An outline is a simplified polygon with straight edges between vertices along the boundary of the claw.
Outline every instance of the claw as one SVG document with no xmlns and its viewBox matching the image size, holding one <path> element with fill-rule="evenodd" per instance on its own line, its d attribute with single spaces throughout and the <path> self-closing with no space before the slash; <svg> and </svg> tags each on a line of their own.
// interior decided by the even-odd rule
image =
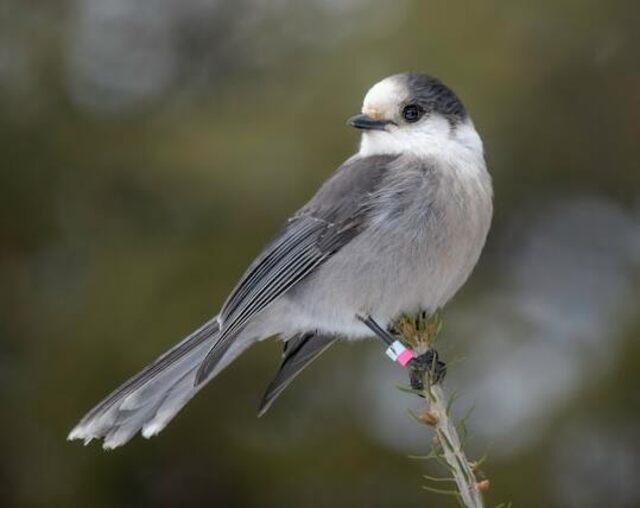
<svg viewBox="0 0 640 508">
<path fill-rule="evenodd" d="M 425 374 L 428 374 L 432 383 L 437 384 L 441 383 L 446 374 L 446 364 L 439 360 L 439 354 L 433 349 L 429 349 L 423 354 L 412 359 L 409 364 L 410 374 L 410 381 L 411 387 L 415 390 L 424 390 L 424 380 Z"/>
</svg>

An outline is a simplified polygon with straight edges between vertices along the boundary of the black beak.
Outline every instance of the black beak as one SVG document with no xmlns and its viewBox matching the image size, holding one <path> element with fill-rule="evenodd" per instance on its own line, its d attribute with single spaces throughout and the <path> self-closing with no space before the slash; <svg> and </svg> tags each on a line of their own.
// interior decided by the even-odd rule
<svg viewBox="0 0 640 508">
<path fill-rule="evenodd" d="M 386 126 L 394 122 L 387 120 L 376 120 L 364 114 L 360 114 L 352 117 L 347 121 L 349 125 L 358 129 L 369 130 L 385 130 Z"/>
</svg>

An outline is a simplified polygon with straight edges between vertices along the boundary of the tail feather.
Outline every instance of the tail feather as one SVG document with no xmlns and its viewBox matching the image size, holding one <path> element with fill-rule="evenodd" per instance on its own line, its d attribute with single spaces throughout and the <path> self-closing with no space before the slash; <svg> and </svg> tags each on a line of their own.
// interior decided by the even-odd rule
<svg viewBox="0 0 640 508">
<path fill-rule="evenodd" d="M 312 332 L 304 334 L 300 334 L 289 339 L 285 345 L 282 362 L 278 371 L 264 394 L 257 416 L 263 416 L 275 400 L 295 378 L 300 372 L 333 344 L 338 338 L 333 335 L 324 335 Z"/>
<path fill-rule="evenodd" d="M 126 444 L 140 429 L 144 437 L 150 437 L 161 431 L 180 410 L 206 383 L 194 386 L 197 369 L 216 342 L 219 329 L 217 317 L 215 317 L 130 379 L 113 392 L 97 405 L 73 428 L 68 437 L 69 440 L 80 439 L 87 443 L 94 439 L 104 439 L 103 448 L 109 449 Z M 212 378 L 249 346 L 251 342 L 236 342 L 220 357 L 218 364 L 206 381 Z"/>
<path fill-rule="evenodd" d="M 166 426 L 190 399 L 205 385 L 203 383 L 194 387 L 194 382 L 197 369 L 193 369 L 173 386 L 160 403 L 155 411 L 154 418 L 146 422 L 142 428 L 142 434 L 145 438 L 149 438 L 157 434 L 165 428 Z"/>
</svg>

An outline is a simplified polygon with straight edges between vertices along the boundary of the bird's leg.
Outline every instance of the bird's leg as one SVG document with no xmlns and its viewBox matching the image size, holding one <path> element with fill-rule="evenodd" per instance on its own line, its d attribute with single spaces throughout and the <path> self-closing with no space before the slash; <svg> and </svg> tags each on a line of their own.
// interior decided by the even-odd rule
<svg viewBox="0 0 640 508">
<path fill-rule="evenodd" d="M 411 358 L 407 361 L 401 364 L 408 367 L 411 387 L 415 390 L 423 390 L 425 375 L 428 375 L 431 382 L 435 384 L 439 383 L 444 379 L 446 372 L 446 364 L 439 360 L 439 355 L 435 349 L 430 348 L 425 353 L 417 356 L 411 352 Z M 394 343 L 399 342 L 397 338 L 391 333 L 379 325 L 370 315 L 362 316 L 356 317 L 389 346 L 388 353 L 393 347 Z"/>
<path fill-rule="evenodd" d="M 380 326 L 370 315 L 364 316 L 357 315 L 356 317 L 372 331 L 377 336 L 385 342 L 387 346 L 391 346 L 397 339 L 388 331 Z"/>
</svg>

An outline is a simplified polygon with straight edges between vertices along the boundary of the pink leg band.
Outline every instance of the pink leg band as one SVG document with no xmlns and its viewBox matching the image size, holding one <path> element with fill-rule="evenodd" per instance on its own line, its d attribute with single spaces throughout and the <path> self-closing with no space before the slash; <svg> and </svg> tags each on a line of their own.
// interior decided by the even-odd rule
<svg viewBox="0 0 640 508">
<path fill-rule="evenodd" d="M 412 351 L 404 346 L 400 341 L 396 340 L 387 348 L 386 353 L 392 360 L 397 362 L 404 367 L 415 357 Z"/>
<path fill-rule="evenodd" d="M 401 365 L 404 367 L 414 358 L 414 356 L 411 350 L 407 349 L 404 350 L 398 357 L 396 361 Z"/>
</svg>

